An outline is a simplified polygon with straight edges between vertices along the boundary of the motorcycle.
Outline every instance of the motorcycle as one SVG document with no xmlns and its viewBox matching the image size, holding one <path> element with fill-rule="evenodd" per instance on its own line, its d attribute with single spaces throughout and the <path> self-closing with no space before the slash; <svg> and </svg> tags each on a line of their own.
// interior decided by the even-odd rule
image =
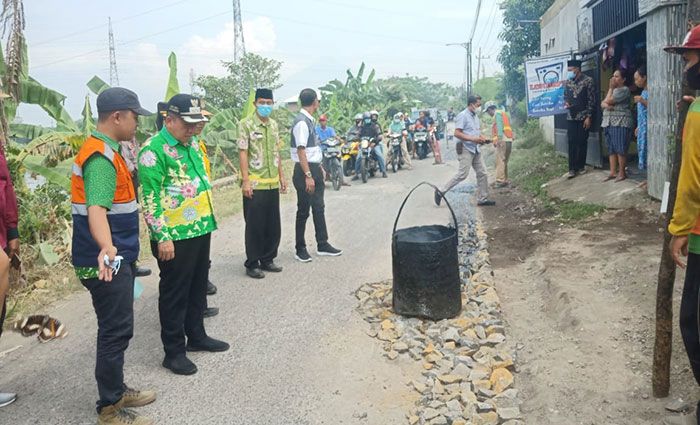
<svg viewBox="0 0 700 425">
<path fill-rule="evenodd" d="M 360 145 L 360 156 L 357 158 L 361 161 L 360 166 L 362 182 L 367 184 L 368 177 L 374 177 L 378 169 L 378 161 L 372 145 L 375 139 L 366 138 L 362 138 Z"/>
<path fill-rule="evenodd" d="M 350 140 L 343 144 L 341 148 L 342 160 L 343 168 L 343 172 L 345 176 L 350 177 L 354 171 L 356 162 L 359 154 L 360 142 L 359 140 Z"/>
<path fill-rule="evenodd" d="M 415 151 L 419 159 L 421 160 L 426 158 L 430 149 L 429 142 L 429 134 L 426 130 L 422 130 L 414 132 L 414 141 Z"/>
<path fill-rule="evenodd" d="M 342 174 L 340 141 L 335 138 L 329 138 L 322 142 L 323 148 L 323 167 L 329 174 L 334 190 L 338 191 L 341 188 L 343 176 Z"/>
<path fill-rule="evenodd" d="M 401 149 L 402 135 L 401 133 L 393 133 L 389 135 L 389 145 L 391 156 L 391 161 L 392 170 L 395 174 L 399 168 L 400 170 L 404 162 Z"/>
</svg>

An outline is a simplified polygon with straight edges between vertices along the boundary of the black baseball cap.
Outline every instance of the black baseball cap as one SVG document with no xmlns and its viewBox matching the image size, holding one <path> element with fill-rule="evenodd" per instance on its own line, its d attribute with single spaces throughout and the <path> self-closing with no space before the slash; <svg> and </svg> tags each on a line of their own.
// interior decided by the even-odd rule
<svg viewBox="0 0 700 425">
<path fill-rule="evenodd" d="M 202 104 L 199 98 L 186 94 L 177 94 L 168 101 L 167 108 L 167 112 L 175 114 L 181 117 L 186 123 L 194 123 L 204 122 L 209 121 L 203 114 Z"/>
<path fill-rule="evenodd" d="M 152 113 L 141 107 L 138 97 L 133 91 L 124 88 L 116 87 L 105 89 L 101 94 L 99 94 L 96 101 L 98 113 L 126 110 L 130 110 L 139 115 L 147 116 L 153 114 Z"/>
</svg>

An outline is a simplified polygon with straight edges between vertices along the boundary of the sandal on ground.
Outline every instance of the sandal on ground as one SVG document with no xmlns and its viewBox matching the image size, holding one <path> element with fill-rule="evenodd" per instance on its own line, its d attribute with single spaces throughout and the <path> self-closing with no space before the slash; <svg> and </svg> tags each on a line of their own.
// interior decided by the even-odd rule
<svg viewBox="0 0 700 425">
<path fill-rule="evenodd" d="M 615 175 L 609 175 L 602 181 L 605 182 L 612 180 L 617 178 L 616 177 Z"/>
</svg>

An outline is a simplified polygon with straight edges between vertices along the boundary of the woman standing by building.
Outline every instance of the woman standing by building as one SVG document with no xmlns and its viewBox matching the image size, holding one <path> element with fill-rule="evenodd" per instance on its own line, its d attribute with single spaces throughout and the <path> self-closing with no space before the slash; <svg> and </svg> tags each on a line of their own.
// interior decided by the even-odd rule
<svg viewBox="0 0 700 425">
<path fill-rule="evenodd" d="M 629 88 L 625 86 L 625 79 L 620 70 L 616 70 L 611 78 L 608 92 L 606 97 L 601 104 L 603 115 L 601 127 L 604 128 L 610 163 L 610 173 L 604 181 L 615 179 L 617 183 L 627 178 L 626 171 L 627 154 L 633 126 L 632 116 L 630 107 L 631 93 Z"/>
<path fill-rule="evenodd" d="M 634 77 L 636 86 L 643 90 L 641 95 L 633 97 L 637 107 L 637 126 L 635 133 L 637 138 L 638 160 L 638 169 L 643 172 L 647 169 L 647 133 L 648 103 L 649 94 L 647 88 L 647 72 L 645 66 L 641 66 L 635 73 Z M 646 178 L 640 185 L 640 187 L 647 187 Z"/>
</svg>

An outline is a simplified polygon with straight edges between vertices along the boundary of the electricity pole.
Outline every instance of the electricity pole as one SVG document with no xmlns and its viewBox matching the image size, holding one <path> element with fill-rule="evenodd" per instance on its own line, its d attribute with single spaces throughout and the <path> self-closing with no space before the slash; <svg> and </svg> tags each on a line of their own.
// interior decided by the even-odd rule
<svg viewBox="0 0 700 425">
<path fill-rule="evenodd" d="M 471 44 L 469 41 L 464 43 L 449 43 L 445 46 L 459 46 L 465 48 L 465 56 L 464 65 L 463 82 L 462 87 L 466 95 L 471 94 Z"/>
<path fill-rule="evenodd" d="M 479 48 L 479 52 L 477 58 L 477 70 L 476 74 L 477 80 L 479 79 L 480 71 L 482 70 L 481 65 L 481 61 L 484 59 L 490 59 L 490 56 L 483 56 L 482 54 L 482 50 L 483 49 Z M 482 78 L 485 78 L 485 70 L 483 70 L 483 74 Z"/>
<path fill-rule="evenodd" d="M 109 47 L 110 69 L 110 85 L 114 87 L 119 85 L 119 81 L 117 68 L 115 48 L 114 38 L 111 20 L 112 17 L 108 18 L 109 40 Z"/>
</svg>

